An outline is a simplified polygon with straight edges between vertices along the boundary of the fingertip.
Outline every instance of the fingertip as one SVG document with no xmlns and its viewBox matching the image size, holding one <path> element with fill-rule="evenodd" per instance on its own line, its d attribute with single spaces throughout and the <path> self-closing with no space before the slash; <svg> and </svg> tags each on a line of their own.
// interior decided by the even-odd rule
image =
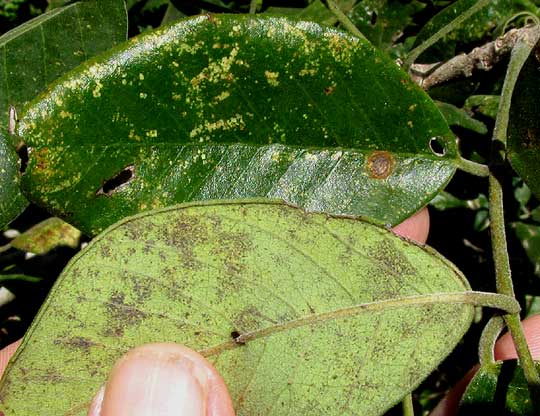
<svg viewBox="0 0 540 416">
<path fill-rule="evenodd" d="M 401 236 L 417 242 L 424 245 L 427 240 L 430 226 L 430 220 L 428 208 L 425 207 L 392 229 L 394 233 Z"/>
<path fill-rule="evenodd" d="M 529 349 L 534 360 L 540 360 L 540 315 L 533 315 L 522 322 L 523 331 L 525 335 Z M 504 360 L 515 359 L 517 358 L 517 354 L 511 335 L 507 332 L 496 342 L 494 353 L 496 360 Z"/>
<path fill-rule="evenodd" d="M 16 351 L 22 340 L 18 340 L 0 351 L 0 376 L 3 374 L 8 364 L 11 357 Z"/>
<path fill-rule="evenodd" d="M 101 405 L 99 401 L 99 394 L 92 404 L 90 416 L 119 416 L 136 414 L 141 416 L 159 414 L 164 416 L 182 414 L 186 416 L 234 416 L 234 411 L 228 391 L 222 378 L 215 368 L 201 355 L 181 345 L 164 343 L 160 344 L 148 344 L 131 350 L 115 364 L 105 388 Z M 95 412 L 100 406 L 100 412 Z"/>
</svg>

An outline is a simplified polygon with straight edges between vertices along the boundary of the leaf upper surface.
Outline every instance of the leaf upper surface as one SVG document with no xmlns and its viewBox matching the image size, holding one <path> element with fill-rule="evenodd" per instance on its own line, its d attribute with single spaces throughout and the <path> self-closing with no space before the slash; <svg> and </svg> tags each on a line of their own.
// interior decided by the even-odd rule
<svg viewBox="0 0 540 416">
<path fill-rule="evenodd" d="M 398 223 L 422 207 L 445 185 L 454 173 L 457 154 L 455 139 L 433 102 L 395 64 L 368 43 L 311 22 L 298 22 L 276 17 L 252 18 L 247 16 L 207 15 L 186 20 L 141 36 L 73 72 L 27 109 L 17 130 L 29 149 L 29 164 L 22 181 L 27 196 L 92 235 L 121 218 L 145 210 L 193 200 L 263 197 L 282 199 L 311 211 L 369 216 L 390 224 Z M 446 153 L 438 157 L 430 148 L 431 138 L 437 138 Z"/>
<path fill-rule="evenodd" d="M 24 210 L 28 203 L 25 197 L 20 193 L 19 186 L 19 165 L 17 153 L 11 147 L 5 138 L 0 135 L 0 223 L 0 229 L 8 224 Z"/>
<path fill-rule="evenodd" d="M 539 409 L 535 409 L 523 370 L 516 360 L 510 360 L 482 366 L 470 382 L 464 394 L 460 404 L 460 416 L 471 416 L 481 414 L 522 415 L 535 415 Z M 540 363 L 536 363 L 536 368 L 540 371 Z"/>
<path fill-rule="evenodd" d="M 77 3 L 50 11 L 0 36 L 0 113 L 0 131 L 7 132 L 9 107 L 12 106 L 20 112 L 23 106 L 46 88 L 49 83 L 87 59 L 125 40 L 127 35 L 127 16 L 123 0 L 92 0 Z M 10 156 L 0 157 L 0 228 L 21 213 L 27 205 L 26 199 L 15 184 L 12 167 L 18 162 Z M 0 154 L 7 152 L 13 153 L 2 138 L 0 145 Z M 14 145 L 19 143 L 8 143 Z"/>
<path fill-rule="evenodd" d="M 32 326 L 4 378 L 0 391 L 2 410 L 11 416 L 85 415 L 88 402 L 106 378 L 113 363 L 130 348 L 148 342 L 178 342 L 201 352 L 218 368 L 227 383 L 238 415 L 378 415 L 402 399 L 450 352 L 469 326 L 475 308 L 470 305 L 440 301 L 444 294 L 468 291 L 469 287 L 463 276 L 437 253 L 400 238 L 385 229 L 360 220 L 308 213 L 283 204 L 253 201 L 217 202 L 180 206 L 132 217 L 107 230 L 87 247 L 67 267 Z"/>
<path fill-rule="evenodd" d="M 538 72 L 540 68 L 538 51 L 539 43 L 535 46 L 530 46 L 531 51 L 529 57 L 523 66 L 520 72 L 512 94 L 507 133 L 508 158 L 513 168 L 522 178 L 536 197 L 540 199 L 540 178 L 538 174 L 538 166 L 540 166 L 540 121 L 537 110 L 537 104 L 540 97 L 540 77 Z"/>
<path fill-rule="evenodd" d="M 120 0 L 93 0 L 79 2 L 65 7 L 52 10 L 31 20 L 0 36 L 0 77 L 0 125 L 7 125 L 9 106 L 13 106 L 20 112 L 25 103 L 33 99 L 48 86 L 51 82 L 89 58 L 110 48 L 126 40 L 127 34 L 127 16 L 124 2 Z"/>
</svg>

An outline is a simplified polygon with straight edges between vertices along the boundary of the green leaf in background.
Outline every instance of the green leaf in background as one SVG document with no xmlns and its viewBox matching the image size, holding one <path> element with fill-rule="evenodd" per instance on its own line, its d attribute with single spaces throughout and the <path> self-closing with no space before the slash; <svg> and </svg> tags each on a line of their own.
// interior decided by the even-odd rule
<svg viewBox="0 0 540 416">
<path fill-rule="evenodd" d="M 520 241 L 529 259 L 534 267 L 534 271 L 537 276 L 540 276 L 540 225 L 534 225 L 521 222 L 516 222 L 511 225 Z"/>
<path fill-rule="evenodd" d="M 91 235 L 120 219 L 137 212 L 193 200 L 263 197 L 282 199 L 311 211 L 369 216 L 389 224 L 397 224 L 428 203 L 453 175 L 458 157 L 456 141 L 436 106 L 393 62 L 366 42 L 314 23 L 275 18 L 223 15 L 204 15 L 141 36 L 72 72 L 31 105 L 20 121 L 17 132 L 28 147 L 29 162 L 21 183 L 29 198 Z"/>
<path fill-rule="evenodd" d="M 78 247 L 81 235 L 80 231 L 58 218 L 53 217 L 45 220 L 35 225 L 28 230 L 13 239 L 9 244 L 11 247 L 36 254 L 44 254 L 59 246 L 66 246 L 74 248 Z"/>
<path fill-rule="evenodd" d="M 32 326 L 5 375 L 0 391 L 3 412 L 11 416 L 85 415 L 88 403 L 107 377 L 114 361 L 130 348 L 148 342 L 177 342 L 199 351 L 215 365 L 227 382 L 238 416 L 306 415 L 341 416 L 345 414 L 380 415 L 417 386 L 455 346 L 471 322 L 475 307 L 463 303 L 470 287 L 458 269 L 432 250 L 397 237 L 388 230 L 356 219 L 331 217 L 324 214 L 310 214 L 283 204 L 257 201 L 215 202 L 176 206 L 123 220 L 92 241 L 66 268 Z"/>
<path fill-rule="evenodd" d="M 536 415 L 538 409 L 534 407 L 528 386 L 522 370 L 517 361 L 511 360 L 482 366 L 468 385 L 460 404 L 459 416 L 498 415 Z M 540 364 L 537 363 L 537 369 L 540 370 Z"/>
<path fill-rule="evenodd" d="M 476 42 L 493 40 L 496 35 L 492 32 L 498 27 L 502 28 L 507 21 L 514 15 L 520 12 L 527 11 L 531 13 L 537 13 L 539 8 L 530 0 L 490 0 L 489 4 L 470 18 L 423 54 L 420 61 L 434 62 L 451 58 L 461 51 L 456 49 L 461 45 L 465 45 Z M 458 0 L 448 6 L 430 20 L 419 33 L 415 41 L 415 46 L 419 45 L 457 17 L 475 5 L 479 0 Z"/>
<path fill-rule="evenodd" d="M 94 1 L 84 1 L 50 11 L 0 36 L 0 54 L 4 57 L 0 62 L 0 127 L 7 125 L 9 106 L 14 106 L 19 112 L 26 102 L 34 98 L 54 80 L 90 57 L 104 51 L 125 40 L 127 35 L 127 19 L 124 0 L 96 0 Z"/>
<path fill-rule="evenodd" d="M 29 290 L 33 289 L 40 284 L 43 280 L 43 278 L 35 277 L 22 274 L 0 274 L 0 286 L 9 290 L 12 294 L 12 298 L 18 296 L 25 297 L 23 296 L 28 296 Z"/>
<path fill-rule="evenodd" d="M 538 47 L 532 47 L 529 57 L 520 72 L 512 95 L 507 134 L 508 158 L 513 168 L 524 181 L 536 197 L 540 199 L 540 176 L 537 169 L 540 165 L 540 118 L 538 114 L 538 105 L 540 98 L 540 67 Z"/>
<path fill-rule="evenodd" d="M 466 111 L 451 104 L 438 101 L 436 101 L 437 106 L 446 120 L 450 126 L 460 127 L 474 132 L 482 135 L 487 134 L 488 130 L 485 124 L 475 119 Z"/>
<path fill-rule="evenodd" d="M 162 20 L 162 25 L 169 24 L 179 19 L 187 17 L 184 13 L 179 10 L 171 3 L 170 2 Z"/>
<path fill-rule="evenodd" d="M 0 133 L 0 229 L 2 229 L 8 224 L 24 210 L 28 204 L 27 200 L 21 193 L 19 187 L 19 172 L 20 168 L 18 156 L 14 149 L 10 146 L 5 138 Z"/>
<path fill-rule="evenodd" d="M 323 2 L 322 0 L 315 0 L 305 8 L 273 7 L 266 8 L 266 13 L 280 15 L 284 15 L 288 17 L 294 17 L 299 19 L 313 21 L 324 25 L 331 26 L 335 25 L 338 21 L 337 17 L 329 9 Z M 351 11 L 357 0 L 335 0 L 336 5 L 345 13 Z"/>
<path fill-rule="evenodd" d="M 494 120 L 496 119 L 500 100 L 500 96 L 496 95 L 473 95 L 467 98 L 463 106 L 464 110 L 473 112 L 481 114 L 485 116 Z"/>
<path fill-rule="evenodd" d="M 384 50 L 389 50 L 402 35 L 405 28 L 413 23 L 413 16 L 424 8 L 426 5 L 416 0 L 405 2 L 401 0 L 364 0 L 357 3 L 355 7 L 348 13 L 350 19 L 366 37 L 377 47 Z"/>
</svg>

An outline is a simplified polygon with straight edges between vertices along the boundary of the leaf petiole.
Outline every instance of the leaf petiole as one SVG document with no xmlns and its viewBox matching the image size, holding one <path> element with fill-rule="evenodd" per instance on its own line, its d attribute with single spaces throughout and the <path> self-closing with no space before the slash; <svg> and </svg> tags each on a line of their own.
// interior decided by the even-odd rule
<svg viewBox="0 0 540 416">
<path fill-rule="evenodd" d="M 489 167 L 486 165 L 471 161 L 467 159 L 460 157 L 457 162 L 457 167 L 463 171 L 476 176 L 483 177 L 489 177 Z"/>
<path fill-rule="evenodd" d="M 497 315 L 492 317 L 488 322 L 485 327 L 481 335 L 479 343 L 479 361 L 481 366 L 492 364 L 495 362 L 494 353 L 494 347 L 497 339 L 504 328 L 505 324 L 503 318 Z"/>
</svg>

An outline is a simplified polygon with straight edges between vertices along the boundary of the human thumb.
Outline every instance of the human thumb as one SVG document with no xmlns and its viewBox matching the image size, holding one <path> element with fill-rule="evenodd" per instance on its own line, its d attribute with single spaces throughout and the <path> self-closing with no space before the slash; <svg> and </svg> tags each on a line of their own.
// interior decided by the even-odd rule
<svg viewBox="0 0 540 416">
<path fill-rule="evenodd" d="M 175 344 L 149 344 L 131 350 L 116 363 L 106 384 L 95 397 L 89 411 L 88 416 L 205 416 L 234 416 L 234 412 L 229 394 L 222 378 L 211 364 L 199 354 L 185 347 Z"/>
</svg>

